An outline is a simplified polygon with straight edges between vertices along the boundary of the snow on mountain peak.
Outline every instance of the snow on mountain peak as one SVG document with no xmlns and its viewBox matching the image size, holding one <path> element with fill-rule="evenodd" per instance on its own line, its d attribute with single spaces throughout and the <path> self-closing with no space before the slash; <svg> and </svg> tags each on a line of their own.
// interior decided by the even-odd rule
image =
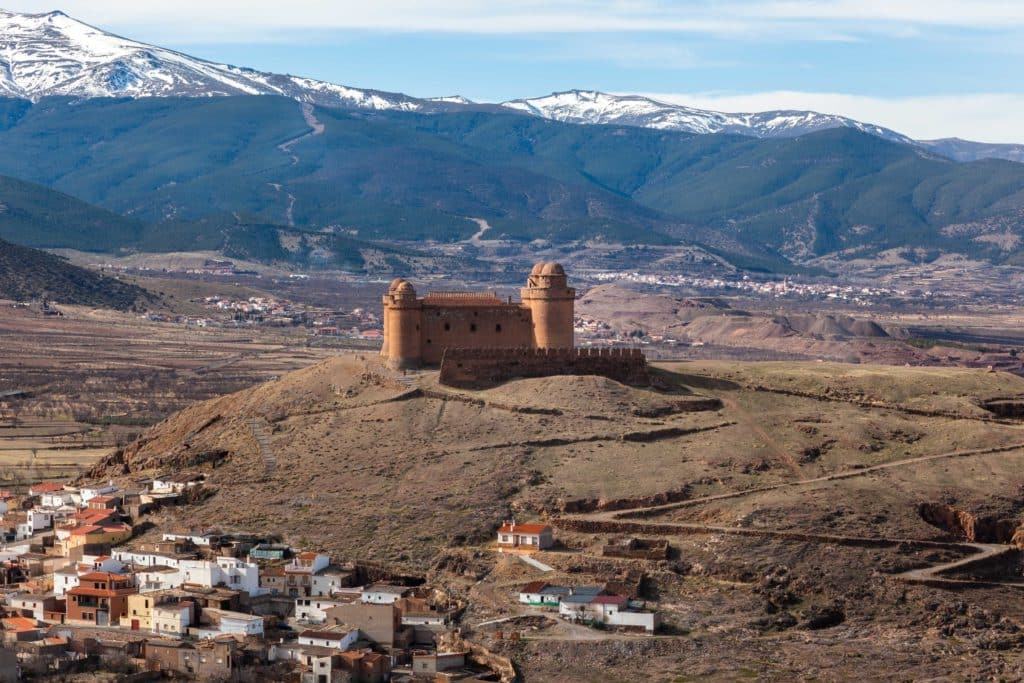
<svg viewBox="0 0 1024 683">
<path fill-rule="evenodd" d="M 107 97 L 262 95 L 281 95 L 321 105 L 416 111 L 425 107 L 436 109 L 439 105 L 400 94 L 350 88 L 314 80 L 273 74 L 211 62 L 111 34 L 76 20 L 59 11 L 36 14 L 26 14 L 0 10 L 0 95 L 36 100 L 46 96 Z"/>
<path fill-rule="evenodd" d="M 700 109 L 658 101 L 647 97 L 635 95 L 616 95 L 590 90 L 570 90 L 536 98 L 505 101 L 503 106 L 547 119 L 570 123 L 591 124 L 609 124 L 682 131 L 698 134 L 719 133 L 732 133 L 756 137 L 791 137 L 829 128 L 849 127 L 897 142 L 912 143 L 910 139 L 894 131 L 839 116 L 807 111 L 772 111 L 756 113 L 727 113 Z"/>
<path fill-rule="evenodd" d="M 30 15 L 0 10 L 0 95 L 35 100 L 48 96 L 94 97 L 199 97 L 233 95 L 281 95 L 311 104 L 338 107 L 422 112 L 426 113 L 471 109 L 496 110 L 499 105 L 480 105 L 460 96 L 421 99 L 397 93 L 353 88 L 302 77 L 274 74 L 207 61 L 102 31 L 58 11 Z M 500 106 L 534 116 L 571 123 L 625 125 L 703 134 L 725 132 L 758 137 L 790 137 L 827 128 L 850 127 L 890 140 L 909 143 L 911 139 L 887 129 L 841 117 L 810 112 L 776 111 L 757 113 L 725 113 L 682 106 L 635 95 L 615 95 L 593 90 L 573 90 L 536 98 L 507 101 Z"/>
</svg>

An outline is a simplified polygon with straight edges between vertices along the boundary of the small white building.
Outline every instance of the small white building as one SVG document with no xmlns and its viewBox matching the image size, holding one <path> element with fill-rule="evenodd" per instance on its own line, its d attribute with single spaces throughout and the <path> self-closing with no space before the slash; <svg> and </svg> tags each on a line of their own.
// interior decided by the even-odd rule
<svg viewBox="0 0 1024 683">
<path fill-rule="evenodd" d="M 326 569 L 330 566 L 330 559 L 329 555 L 313 552 L 304 552 L 296 555 L 285 567 L 285 573 L 306 573 L 313 575 Z"/>
<path fill-rule="evenodd" d="M 179 570 L 165 565 L 148 566 L 135 572 L 136 584 L 140 593 L 145 593 L 172 589 L 180 587 L 182 583 Z"/>
<path fill-rule="evenodd" d="M 194 554 L 182 555 L 152 551 L 144 551 L 125 549 L 113 549 L 112 556 L 123 563 L 145 566 L 168 566 L 177 569 L 186 561 L 197 561 Z"/>
<path fill-rule="evenodd" d="M 106 484 L 100 484 L 81 487 L 80 491 L 81 506 L 86 506 L 91 499 L 100 496 L 108 496 L 118 492 L 119 488 L 110 481 Z"/>
<path fill-rule="evenodd" d="M 72 565 L 54 572 L 54 592 L 59 597 L 64 597 L 70 589 L 79 585 L 79 573 L 76 566 Z"/>
<path fill-rule="evenodd" d="M 297 620 L 310 623 L 325 623 L 328 617 L 326 610 L 337 606 L 341 604 L 350 604 L 353 600 L 334 599 L 327 597 L 304 597 L 295 599 L 295 610 L 294 615 Z"/>
<path fill-rule="evenodd" d="M 179 563 L 178 568 L 182 583 L 191 583 L 209 587 L 225 586 L 232 589 L 246 592 L 252 596 L 259 595 L 261 591 L 259 583 L 259 568 L 258 564 L 231 557 L 220 557 L 215 560 L 184 560 Z"/>
<path fill-rule="evenodd" d="M 189 633 L 200 638 L 212 638 L 220 635 L 231 634 L 262 636 L 264 623 L 262 616 L 212 608 L 204 608 L 202 611 L 201 624 L 190 628 Z"/>
<path fill-rule="evenodd" d="M 499 528 L 497 536 L 497 543 L 500 548 L 535 550 L 543 550 L 553 546 L 553 531 L 550 525 L 538 523 L 521 524 L 511 521 L 504 524 Z"/>
<path fill-rule="evenodd" d="M 329 596 L 340 591 L 344 588 L 351 586 L 353 576 L 353 572 L 333 566 L 328 567 L 319 571 L 312 576 L 311 589 L 310 595 L 315 596 Z"/>
<path fill-rule="evenodd" d="M 359 639 L 360 634 L 359 629 L 345 626 L 317 630 L 313 629 L 303 631 L 299 634 L 298 643 L 301 645 L 327 647 L 343 651 L 351 649 Z"/>
<path fill-rule="evenodd" d="M 73 489 L 62 489 L 58 491 L 49 491 L 41 494 L 40 499 L 40 505 L 45 508 L 57 509 L 67 506 L 77 506 L 81 504 L 81 497 L 78 491 Z"/>
<path fill-rule="evenodd" d="M 195 545 L 208 547 L 221 540 L 221 534 L 213 532 L 165 532 L 162 536 L 162 540 L 167 541 L 189 541 Z"/>
<path fill-rule="evenodd" d="M 205 475 L 197 472 L 179 472 L 159 476 L 153 479 L 151 485 L 151 490 L 156 493 L 179 493 L 188 488 L 201 484 L 205 479 Z"/>
<path fill-rule="evenodd" d="M 411 594 L 413 589 L 408 587 L 383 584 L 374 584 L 363 588 L 361 595 L 361 601 L 365 603 L 380 604 L 391 604 L 402 598 Z"/>
<path fill-rule="evenodd" d="M 157 604 L 152 607 L 152 628 L 153 632 L 165 637 L 180 638 L 187 634 L 189 628 L 192 624 L 193 603 L 186 601 L 177 601 Z"/>
</svg>

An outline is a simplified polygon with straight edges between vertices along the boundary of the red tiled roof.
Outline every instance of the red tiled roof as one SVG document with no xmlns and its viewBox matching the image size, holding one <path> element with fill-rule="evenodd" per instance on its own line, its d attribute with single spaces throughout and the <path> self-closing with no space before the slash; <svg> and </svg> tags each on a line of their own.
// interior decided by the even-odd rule
<svg viewBox="0 0 1024 683">
<path fill-rule="evenodd" d="M 499 533 L 516 533 L 530 535 L 537 535 L 551 528 L 548 524 L 536 523 L 530 523 L 528 524 L 505 524 L 499 529 Z"/>
<path fill-rule="evenodd" d="M 12 617 L 1 619 L 5 630 L 19 632 L 36 629 L 37 627 L 35 620 L 25 617 Z"/>
<path fill-rule="evenodd" d="M 80 526 L 73 529 L 70 534 L 74 536 L 87 535 L 101 530 L 102 527 L 95 525 L 89 524 L 85 524 L 87 525 Z"/>
<path fill-rule="evenodd" d="M 309 560 L 315 560 L 319 553 L 313 552 L 304 552 L 297 555 L 298 559 Z"/>
<path fill-rule="evenodd" d="M 86 588 L 79 586 L 70 590 L 67 594 L 74 595 L 78 595 L 90 597 L 110 597 L 135 593 L 135 589 L 128 588 L 106 589 L 100 589 Z"/>
<path fill-rule="evenodd" d="M 91 572 L 79 576 L 80 580 L 91 581 L 124 581 L 128 579 L 128 577 L 124 575 L 106 572 Z"/>
<path fill-rule="evenodd" d="M 594 597 L 591 601 L 592 604 L 624 604 L 628 602 L 628 598 L 624 596 L 614 595 L 599 595 Z"/>
<path fill-rule="evenodd" d="M 43 482 L 30 487 L 30 493 L 33 494 L 49 493 L 61 491 L 64 489 L 64 485 L 52 482 Z"/>
<path fill-rule="evenodd" d="M 549 585 L 547 582 L 541 581 L 534 581 L 529 583 L 522 587 L 520 591 L 522 593 L 537 593 L 539 592 Z"/>
</svg>

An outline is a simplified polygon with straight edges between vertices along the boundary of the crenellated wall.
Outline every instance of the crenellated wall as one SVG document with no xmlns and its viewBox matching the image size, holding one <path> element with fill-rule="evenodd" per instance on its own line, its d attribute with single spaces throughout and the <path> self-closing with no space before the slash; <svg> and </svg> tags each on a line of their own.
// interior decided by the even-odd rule
<svg viewBox="0 0 1024 683">
<path fill-rule="evenodd" d="M 599 375 L 633 386 L 645 386 L 651 384 L 646 358 L 639 349 L 616 348 L 588 349 L 564 348 L 548 348 L 482 349 L 450 348 L 445 351 L 441 363 L 440 380 L 442 384 L 465 388 L 478 388 L 496 385 L 512 379 L 558 375 Z"/>
</svg>

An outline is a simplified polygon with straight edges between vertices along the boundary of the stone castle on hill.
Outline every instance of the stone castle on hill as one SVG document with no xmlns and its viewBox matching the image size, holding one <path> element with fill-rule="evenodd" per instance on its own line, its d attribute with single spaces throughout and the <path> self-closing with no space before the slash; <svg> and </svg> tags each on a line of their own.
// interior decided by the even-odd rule
<svg viewBox="0 0 1024 683">
<path fill-rule="evenodd" d="M 463 386 L 487 385 L 518 377 L 533 377 L 563 374 L 602 375 L 628 384 L 649 384 L 646 361 L 642 353 L 634 349 L 576 349 L 574 341 L 574 311 L 575 289 L 568 286 L 568 278 L 561 264 L 540 262 L 534 266 L 521 293 L 521 302 L 500 298 L 491 292 L 433 292 L 419 298 L 412 284 L 401 278 L 394 279 L 383 299 L 384 341 L 381 353 L 392 367 L 400 370 L 440 365 L 442 383 Z"/>
</svg>

